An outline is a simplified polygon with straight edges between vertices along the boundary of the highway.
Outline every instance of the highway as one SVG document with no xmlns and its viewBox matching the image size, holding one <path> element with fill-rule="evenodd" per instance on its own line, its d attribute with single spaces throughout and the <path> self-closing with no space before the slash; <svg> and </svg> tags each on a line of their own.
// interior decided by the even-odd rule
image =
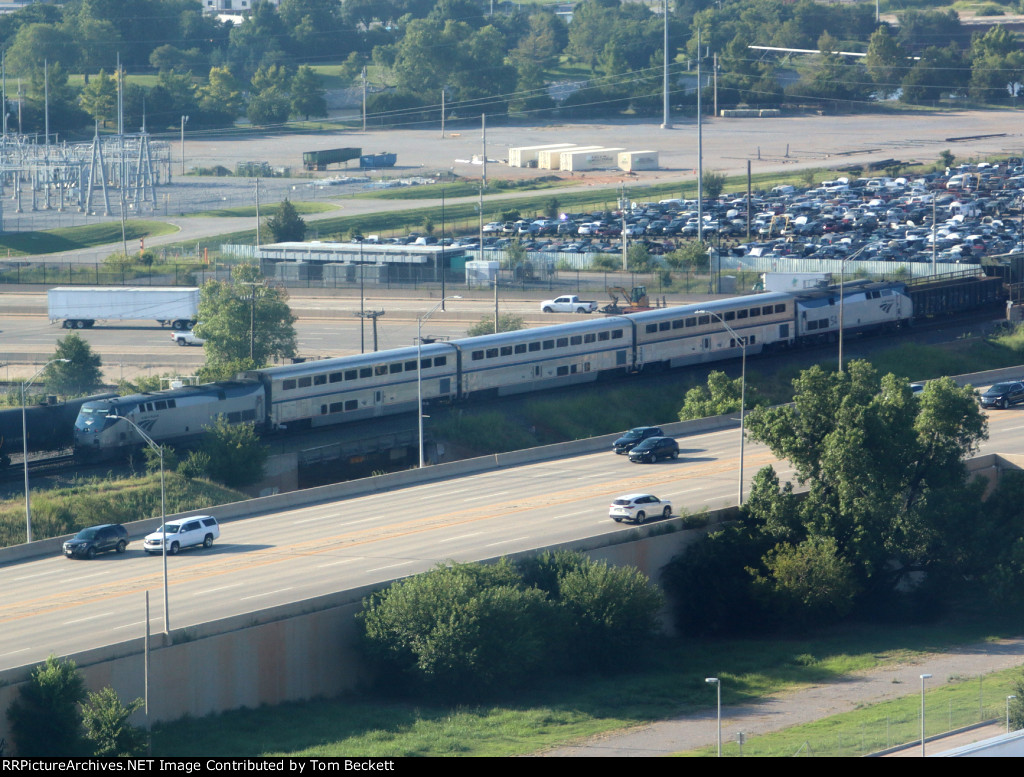
<svg viewBox="0 0 1024 777">
<path fill-rule="evenodd" d="M 611 498 L 632 491 L 649 491 L 689 511 L 736 504 L 739 438 L 736 429 L 680 438 L 681 459 L 652 465 L 636 465 L 610 451 L 443 481 L 227 523 L 213 550 L 190 550 L 168 559 L 171 627 L 176 630 L 199 623 L 423 571 L 442 561 L 483 559 L 619 530 L 606 514 Z M 151 630 L 163 630 L 160 557 L 146 557 L 136 537 L 125 555 L 108 554 L 91 561 L 73 561 L 57 556 L 0 567 L 0 588 L 6 592 L 0 608 L 0 669 L 35 663 L 52 653 L 63 655 L 144 634 L 144 590 L 151 590 Z M 990 438 L 982 452 L 1022 453 L 1024 408 L 990 414 Z M 746 488 L 758 469 L 774 460 L 763 446 L 748 443 L 745 458 Z M 777 467 L 783 479 L 793 476 L 787 465 Z"/>
<path fill-rule="evenodd" d="M 112 382 L 142 374 L 192 374 L 205 361 L 202 347 L 180 347 L 171 340 L 171 330 L 155 323 L 135 322 L 116 324 L 99 324 L 92 329 L 74 330 L 101 356 L 106 379 Z M 362 332 L 359 319 L 360 301 L 358 289 L 331 294 L 294 296 L 289 302 L 295 315 L 299 354 L 311 358 L 357 354 L 361 351 L 361 338 L 365 338 L 365 351 L 373 351 L 373 323 L 368 319 Z M 42 364 L 52 356 L 58 340 L 71 332 L 48 322 L 45 292 L 0 292 L 0 381 L 29 377 Z M 414 345 L 417 332 L 417 317 L 426 313 L 441 300 L 422 293 L 374 291 L 368 293 L 363 303 L 365 311 L 386 311 L 378 320 L 378 348 L 382 350 Z M 446 302 L 446 311 L 436 311 L 423 326 L 424 337 L 460 338 L 484 316 L 493 316 L 493 297 L 489 294 L 454 290 L 465 298 Z M 546 290 L 537 290 L 528 297 L 519 292 L 499 297 L 499 312 L 522 316 L 527 326 L 543 326 L 575 320 L 579 316 L 542 314 L 538 306 Z"/>
</svg>

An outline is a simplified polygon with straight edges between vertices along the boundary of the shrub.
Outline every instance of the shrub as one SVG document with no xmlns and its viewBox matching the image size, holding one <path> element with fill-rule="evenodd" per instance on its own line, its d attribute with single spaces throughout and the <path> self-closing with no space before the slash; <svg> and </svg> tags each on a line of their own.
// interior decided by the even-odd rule
<svg viewBox="0 0 1024 777">
<path fill-rule="evenodd" d="M 85 686 L 74 661 L 61 659 L 52 654 L 44 664 L 38 665 L 31 673 L 28 681 L 19 689 L 19 693 L 8 709 L 7 713 L 18 755 L 22 757 L 71 757 L 88 755 L 88 749 L 82 735 L 82 720 L 78 705 L 85 700 Z"/>
<path fill-rule="evenodd" d="M 92 755 L 100 757 L 128 757 L 145 755 L 147 748 L 146 731 L 129 723 L 130 716 L 144 704 L 143 698 L 136 699 L 126 706 L 122 703 L 114 690 L 108 686 L 98 692 L 89 693 L 87 703 L 83 706 L 82 715 L 87 739 L 91 745 Z"/>
</svg>

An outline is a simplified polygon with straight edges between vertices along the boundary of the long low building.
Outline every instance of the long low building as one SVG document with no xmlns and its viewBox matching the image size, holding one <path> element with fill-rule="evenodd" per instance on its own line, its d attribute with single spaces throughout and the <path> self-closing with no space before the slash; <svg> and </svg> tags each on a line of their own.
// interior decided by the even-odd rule
<svg viewBox="0 0 1024 777">
<path fill-rule="evenodd" d="M 286 281 L 323 281 L 358 283 L 384 283 L 396 281 L 437 280 L 442 270 L 463 273 L 467 256 L 465 249 L 437 245 L 385 244 L 365 242 L 312 242 L 285 242 L 260 246 L 256 253 L 266 275 Z"/>
</svg>

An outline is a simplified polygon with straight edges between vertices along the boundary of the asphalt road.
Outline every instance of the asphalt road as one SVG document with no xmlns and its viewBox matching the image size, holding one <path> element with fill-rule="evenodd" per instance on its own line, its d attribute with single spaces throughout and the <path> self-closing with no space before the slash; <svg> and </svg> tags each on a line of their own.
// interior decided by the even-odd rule
<svg viewBox="0 0 1024 777">
<path fill-rule="evenodd" d="M 681 459 L 640 466 L 607 452 L 465 477 L 231 522 L 223 526 L 221 539 L 211 551 L 191 550 L 169 560 L 171 625 L 174 629 L 422 571 L 442 561 L 483 559 L 616 531 L 620 527 L 607 518 L 607 505 L 616 495 L 646 490 L 691 511 L 735 504 L 740 440 L 735 429 L 680 439 Z M 143 634 L 143 592 L 162 588 L 160 559 L 145 557 L 136 538 L 126 556 L 106 555 L 89 562 L 53 557 L 0 567 L 0 669 L 32 664 L 52 653 L 64 655 Z M 990 414 L 990 436 L 982 452 L 1021 453 L 1024 448 L 1024 408 Z M 761 445 L 750 443 L 745 452 L 746 489 L 759 467 L 774 462 L 783 479 L 791 477 L 791 467 L 780 463 Z M 163 608 L 158 602 L 151 613 L 153 630 L 162 629 Z"/>
</svg>

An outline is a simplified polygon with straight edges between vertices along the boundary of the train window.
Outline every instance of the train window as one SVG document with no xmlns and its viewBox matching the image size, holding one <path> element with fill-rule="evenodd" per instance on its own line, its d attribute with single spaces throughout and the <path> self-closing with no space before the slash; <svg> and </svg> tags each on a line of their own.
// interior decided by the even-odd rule
<svg viewBox="0 0 1024 777">
<path fill-rule="evenodd" d="M 433 362 L 435 367 L 441 367 L 446 365 L 446 361 L 447 357 L 445 356 L 440 356 L 434 358 Z"/>
<path fill-rule="evenodd" d="M 373 372 L 372 367 L 368 367 L 364 368 L 360 368 L 359 373 L 359 378 L 368 378 L 372 376 Z"/>
<path fill-rule="evenodd" d="M 538 341 L 528 343 L 528 350 L 531 352 L 535 352 L 541 350 L 541 343 Z"/>
<path fill-rule="evenodd" d="M 549 350 L 554 348 L 555 344 L 554 340 L 544 340 L 543 343 L 543 350 Z"/>
<path fill-rule="evenodd" d="M 283 381 L 283 390 L 291 390 L 296 388 L 296 379 L 288 379 Z"/>
<path fill-rule="evenodd" d="M 556 375 L 560 376 L 564 376 L 569 374 L 569 366 L 559 366 L 557 368 Z"/>
<path fill-rule="evenodd" d="M 519 354 L 526 353 L 527 349 L 526 344 L 517 344 L 514 348 L 514 353 Z"/>
<path fill-rule="evenodd" d="M 343 402 L 330 403 L 330 413 L 338 413 L 343 411 L 344 406 Z"/>
<path fill-rule="evenodd" d="M 748 316 L 748 310 L 744 309 L 742 310 L 737 311 L 737 318 L 740 319 L 746 319 Z"/>
<path fill-rule="evenodd" d="M 779 304 L 775 305 L 775 312 L 778 313 L 782 313 L 786 312 L 786 306 L 783 302 L 783 304 Z"/>
<path fill-rule="evenodd" d="M 343 373 L 338 372 L 336 373 L 331 373 L 329 377 L 330 383 L 337 383 L 343 381 Z"/>
<path fill-rule="evenodd" d="M 727 311 L 724 315 L 724 319 L 727 321 L 731 321 L 735 319 L 735 312 L 733 311 Z"/>
<path fill-rule="evenodd" d="M 323 403 L 320 407 L 320 414 L 325 416 L 328 412 L 328 405 Z"/>
<path fill-rule="evenodd" d="M 672 330 L 683 328 L 684 324 L 684 320 L 680 319 L 672 321 Z"/>
<path fill-rule="evenodd" d="M 661 322 L 658 326 L 659 331 L 668 331 L 672 323 L 667 321 L 665 322 Z"/>
<path fill-rule="evenodd" d="M 351 411 L 358 409 L 358 400 L 349 400 L 345 401 L 345 411 Z"/>
<path fill-rule="evenodd" d="M 351 380 L 356 380 L 358 376 L 358 370 L 346 370 L 344 373 L 344 380 L 348 381 Z"/>
<path fill-rule="evenodd" d="M 584 343 L 592 343 L 596 342 L 596 335 L 592 333 L 584 335 Z"/>
<path fill-rule="evenodd" d="M 232 424 L 241 422 L 241 413 L 236 411 L 227 413 L 227 421 Z"/>
<path fill-rule="evenodd" d="M 477 351 L 472 351 L 472 360 L 476 361 L 484 359 L 484 352 L 481 350 Z"/>
<path fill-rule="evenodd" d="M 172 399 L 168 399 L 170 400 L 167 400 L 167 406 L 169 409 L 177 407 L 176 406 L 176 400 Z"/>
<path fill-rule="evenodd" d="M 388 365 L 388 370 L 389 374 L 394 374 L 402 372 L 402 368 L 403 368 L 401 363 L 392 363 Z"/>
<path fill-rule="evenodd" d="M 252 422 L 256 420 L 256 414 L 254 409 L 248 409 L 242 411 L 242 421 Z"/>
<path fill-rule="evenodd" d="M 512 346 L 503 346 L 500 350 L 500 356 L 511 356 L 513 351 Z"/>
<path fill-rule="evenodd" d="M 591 366 L 590 362 L 585 362 L 583 365 L 583 371 L 585 372 L 589 372 L 591 368 Z"/>
<path fill-rule="evenodd" d="M 697 322 L 696 318 L 689 318 L 685 320 L 685 326 L 688 328 L 696 326 Z"/>
<path fill-rule="evenodd" d="M 623 329 L 617 329 L 612 331 L 612 339 L 623 339 Z"/>
<path fill-rule="evenodd" d="M 582 336 L 577 336 L 570 337 L 570 345 L 576 346 L 582 344 Z"/>
<path fill-rule="evenodd" d="M 323 374 L 314 376 L 314 385 L 323 385 L 327 383 L 327 376 Z"/>
<path fill-rule="evenodd" d="M 430 368 L 432 364 L 432 360 L 429 358 L 422 359 L 420 364 L 422 369 L 426 369 Z M 416 362 L 406 363 L 406 370 L 414 370 Z"/>
<path fill-rule="evenodd" d="M 813 331 L 817 329 L 818 323 L 817 321 L 808 321 L 807 324 L 807 330 L 809 331 Z"/>
<path fill-rule="evenodd" d="M 374 375 L 378 376 L 382 376 L 387 374 L 387 365 L 377 365 L 373 368 L 374 370 Z"/>
<path fill-rule="evenodd" d="M 486 358 L 490 359 L 491 358 L 496 358 L 499 354 L 499 348 L 490 348 L 486 350 Z"/>
<path fill-rule="evenodd" d="M 312 377 L 303 377 L 298 379 L 298 388 L 306 388 L 312 385 Z"/>
<path fill-rule="evenodd" d="M 656 333 L 657 331 L 657 325 L 655 324 L 648 324 L 645 329 L 646 333 Z"/>
<path fill-rule="evenodd" d="M 165 410 L 167 407 L 167 401 L 162 400 L 155 402 L 154 409 L 157 410 Z"/>
<path fill-rule="evenodd" d="M 610 338 L 610 333 L 606 331 L 602 331 L 598 333 L 598 341 L 608 341 Z"/>
<path fill-rule="evenodd" d="M 749 313 L 750 317 L 759 317 L 761 314 L 761 309 L 757 307 L 750 309 Z"/>
<path fill-rule="evenodd" d="M 699 316 L 697 322 L 699 326 L 707 325 L 710 321 L 710 316 Z"/>
<path fill-rule="evenodd" d="M 405 371 L 414 371 L 417 369 L 415 360 L 405 362 L 404 367 Z M 428 362 L 422 365 L 424 367 L 429 367 L 429 359 L 423 361 Z"/>
<path fill-rule="evenodd" d="M 569 343 L 569 340 L 566 336 L 561 338 L 557 338 L 556 342 L 556 346 L 560 348 L 568 347 Z"/>
<path fill-rule="evenodd" d="M 754 335 L 749 335 L 747 344 L 749 345 L 755 343 L 756 341 L 756 336 Z"/>
</svg>

